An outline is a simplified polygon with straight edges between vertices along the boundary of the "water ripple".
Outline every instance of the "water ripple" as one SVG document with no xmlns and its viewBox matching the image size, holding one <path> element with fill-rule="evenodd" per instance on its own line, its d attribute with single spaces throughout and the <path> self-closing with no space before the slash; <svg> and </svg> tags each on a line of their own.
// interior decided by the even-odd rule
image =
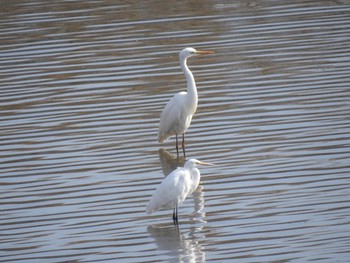
<svg viewBox="0 0 350 263">
<path fill-rule="evenodd" d="M 0 84 L 1 228 L 0 248 L 2 255 L 1 262 L 230 262 L 346 262 L 349 256 L 350 236 L 349 176 L 350 138 L 349 74 L 350 60 L 348 13 L 350 8 L 345 2 L 239 2 L 166 3 L 111 3 L 103 1 L 28 2 L 4 3 L 0 36 L 2 44 L 0 51 Z M 191 59 L 189 63 L 197 82 L 199 94 L 198 110 L 186 135 L 187 156 L 214 163 L 215 167 L 201 168 L 202 181 L 198 189 L 180 208 L 180 232 L 173 228 L 170 210 L 146 217 L 145 206 L 156 186 L 170 171 L 183 164 L 184 159 L 177 160 L 173 139 L 160 146 L 157 141 L 158 119 L 163 106 L 173 94 L 184 89 L 185 83 L 178 64 L 178 52 L 186 45 L 215 51 L 215 55 Z"/>
</svg>

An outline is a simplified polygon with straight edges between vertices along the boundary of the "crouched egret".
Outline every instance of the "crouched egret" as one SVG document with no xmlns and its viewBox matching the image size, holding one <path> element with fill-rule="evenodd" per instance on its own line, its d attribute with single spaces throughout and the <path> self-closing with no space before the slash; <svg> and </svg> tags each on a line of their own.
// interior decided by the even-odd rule
<svg viewBox="0 0 350 263">
<path fill-rule="evenodd" d="M 178 227 L 178 206 L 182 204 L 186 197 L 194 192 L 198 186 L 200 181 L 200 172 L 196 165 L 213 165 L 213 164 L 201 162 L 195 159 L 190 159 L 185 163 L 184 167 L 180 167 L 175 170 L 168 175 L 161 183 L 157 188 L 147 206 L 146 211 L 147 215 L 159 210 L 173 209 L 173 221 L 176 227 Z"/>
</svg>

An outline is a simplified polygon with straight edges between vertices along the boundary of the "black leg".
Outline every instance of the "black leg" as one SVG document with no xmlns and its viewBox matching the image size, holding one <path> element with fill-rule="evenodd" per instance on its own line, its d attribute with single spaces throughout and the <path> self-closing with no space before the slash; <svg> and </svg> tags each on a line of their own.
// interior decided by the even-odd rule
<svg viewBox="0 0 350 263">
<path fill-rule="evenodd" d="M 183 132 L 182 139 L 182 146 L 184 158 L 186 159 L 185 146 L 185 135 Z"/>
<path fill-rule="evenodd" d="M 179 226 L 178 221 L 178 207 L 177 204 L 174 208 L 173 213 L 173 221 L 176 228 L 178 229 Z"/>
<path fill-rule="evenodd" d="M 176 215 L 177 217 L 176 212 L 176 207 L 174 207 L 173 212 L 173 220 L 175 226 L 176 224 Z"/>
<path fill-rule="evenodd" d="M 176 145 L 177 157 L 179 157 L 178 144 L 178 136 L 176 133 Z"/>
<path fill-rule="evenodd" d="M 176 221 L 178 225 L 178 205 L 176 205 Z"/>
</svg>

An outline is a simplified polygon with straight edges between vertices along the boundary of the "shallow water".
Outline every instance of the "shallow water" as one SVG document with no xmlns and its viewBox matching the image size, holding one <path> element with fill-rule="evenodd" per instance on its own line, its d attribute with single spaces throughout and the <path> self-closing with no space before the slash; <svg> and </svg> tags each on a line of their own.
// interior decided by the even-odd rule
<svg viewBox="0 0 350 263">
<path fill-rule="evenodd" d="M 0 46 L 0 109 L 1 199 L 0 238 L 1 262 L 309 262 L 347 262 L 350 255 L 350 91 L 349 87 L 350 57 L 350 5 L 344 1 L 225 1 L 194 1 L 182 3 L 91 1 L 32 2 L 22 1 L 5 1 L 1 6 Z M 163 177 L 178 165 L 173 139 L 160 146 L 157 141 L 158 122 L 161 110 L 172 95 L 186 88 L 178 63 L 178 52 L 186 46 L 215 51 L 215 55 L 191 58 L 189 64 L 197 83 L 199 95 L 199 106 L 186 136 L 187 156 L 214 163 L 216 167 L 201 167 L 202 178 L 199 189 L 180 206 L 180 231 L 173 229 L 170 210 L 146 216 L 144 209 L 152 193 Z"/>
</svg>

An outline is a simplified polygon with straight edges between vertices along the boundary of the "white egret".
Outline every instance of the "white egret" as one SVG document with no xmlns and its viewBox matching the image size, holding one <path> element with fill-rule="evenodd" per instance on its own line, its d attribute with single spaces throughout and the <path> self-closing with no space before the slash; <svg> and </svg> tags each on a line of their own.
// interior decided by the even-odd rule
<svg viewBox="0 0 350 263">
<path fill-rule="evenodd" d="M 159 135 L 158 133 L 159 142 L 161 143 L 166 140 L 170 137 L 176 135 L 176 144 L 177 156 L 178 154 L 178 135 L 182 135 L 182 143 L 183 153 L 185 157 L 185 140 L 184 135 L 186 131 L 190 125 L 192 117 L 197 109 L 198 98 L 196 86 L 194 78 L 192 73 L 189 69 L 187 65 L 187 59 L 192 56 L 198 55 L 211 54 L 215 53 L 211 51 L 198 51 L 193 48 L 186 48 L 181 51 L 179 55 L 181 68 L 186 78 L 187 84 L 187 92 L 182 91 L 173 96 L 163 109 L 160 119 L 159 128 Z"/>
<path fill-rule="evenodd" d="M 196 167 L 197 164 L 204 165 L 213 165 L 213 164 L 201 162 L 195 159 L 190 159 L 185 163 L 184 167 L 180 167 L 175 170 L 168 175 L 161 183 L 157 188 L 147 206 L 146 211 L 147 215 L 159 210 L 173 209 L 173 221 L 176 227 L 178 225 L 178 206 L 182 204 L 186 197 L 194 192 L 198 186 L 200 181 L 200 171 Z"/>
</svg>

